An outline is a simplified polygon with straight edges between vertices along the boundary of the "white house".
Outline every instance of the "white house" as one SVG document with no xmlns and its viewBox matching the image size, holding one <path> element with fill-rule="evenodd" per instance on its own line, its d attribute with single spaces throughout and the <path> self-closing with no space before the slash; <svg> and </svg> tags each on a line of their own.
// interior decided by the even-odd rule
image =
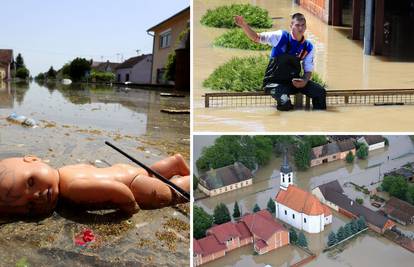
<svg viewBox="0 0 414 267">
<path fill-rule="evenodd" d="M 367 135 L 358 139 L 357 141 L 361 143 L 364 143 L 368 146 L 368 150 L 371 151 L 377 149 L 384 148 L 385 146 L 385 140 L 383 136 L 379 135 Z"/>
<path fill-rule="evenodd" d="M 325 225 L 332 223 L 332 213 L 328 207 L 324 205 L 314 196 L 310 193 L 294 185 L 293 184 L 293 172 L 288 163 L 287 154 L 285 153 L 283 166 L 281 166 L 280 175 L 280 190 L 277 195 L 275 200 L 276 208 L 276 217 L 281 220 L 301 230 L 303 230 L 309 233 L 318 233 L 324 230 Z"/>
<path fill-rule="evenodd" d="M 117 82 L 129 82 L 141 84 L 147 84 L 151 83 L 151 75 L 152 57 L 151 53 L 146 55 L 142 55 L 135 57 L 130 58 L 117 66 L 116 69 L 116 78 Z"/>
</svg>

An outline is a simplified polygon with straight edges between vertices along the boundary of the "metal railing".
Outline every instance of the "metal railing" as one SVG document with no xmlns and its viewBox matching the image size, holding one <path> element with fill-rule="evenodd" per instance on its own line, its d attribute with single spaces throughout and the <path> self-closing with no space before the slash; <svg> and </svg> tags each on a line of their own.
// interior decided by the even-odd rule
<svg viewBox="0 0 414 267">
<path fill-rule="evenodd" d="M 326 102 L 328 106 L 364 105 L 401 105 L 414 104 L 414 89 L 359 89 L 355 90 L 327 90 Z M 206 108 L 213 107 L 239 107 L 270 106 L 275 105 L 275 101 L 270 94 L 263 92 L 226 92 L 224 93 L 207 93 L 204 95 Z M 296 107 L 301 107 L 310 108 L 311 99 L 301 94 L 291 95 L 291 100 Z"/>
</svg>

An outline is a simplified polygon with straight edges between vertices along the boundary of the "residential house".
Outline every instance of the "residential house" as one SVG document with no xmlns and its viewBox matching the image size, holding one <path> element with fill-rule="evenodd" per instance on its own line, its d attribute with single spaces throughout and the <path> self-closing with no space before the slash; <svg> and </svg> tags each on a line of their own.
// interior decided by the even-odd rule
<svg viewBox="0 0 414 267">
<path fill-rule="evenodd" d="M 407 202 L 394 197 L 390 197 L 392 198 L 390 200 L 386 202 L 385 206 L 383 207 L 383 211 L 388 217 L 389 218 L 399 223 L 404 225 L 413 224 L 414 222 L 414 206 Z"/>
<path fill-rule="evenodd" d="M 287 158 L 287 153 L 285 153 L 284 162 L 281 167 L 280 178 L 280 189 L 275 199 L 276 209 L 276 218 L 277 218 L 301 230 L 303 230 L 309 233 L 318 233 L 324 230 L 325 225 L 332 223 L 332 214 L 329 208 L 321 203 L 317 198 L 310 193 L 294 185 L 293 184 L 293 172 L 288 163 Z"/>
<path fill-rule="evenodd" d="M 354 140 L 350 139 L 348 139 L 346 140 L 338 141 L 337 143 L 340 153 L 339 159 L 345 159 L 349 152 L 351 152 L 354 156 L 356 153 L 356 148 Z"/>
<path fill-rule="evenodd" d="M 311 159 L 310 166 L 313 167 L 321 164 L 326 163 L 340 159 L 341 153 L 337 143 L 329 143 L 324 145 L 312 148 L 311 153 Z"/>
<path fill-rule="evenodd" d="M 91 69 L 101 72 L 110 72 L 116 74 L 116 68 L 121 64 L 119 63 L 110 62 L 109 60 L 105 62 L 92 62 Z"/>
<path fill-rule="evenodd" d="M 230 251 L 253 243 L 253 250 L 259 254 L 263 254 L 289 244 L 289 233 L 281 224 L 274 220 L 269 211 L 262 210 L 255 213 L 242 216 L 238 222 L 228 222 L 220 225 L 216 225 L 207 230 L 207 237 L 193 241 L 194 250 L 193 248 L 194 265 L 198 266 L 224 256 Z"/>
<path fill-rule="evenodd" d="M 334 210 L 348 217 L 353 218 L 357 218 L 363 216 L 365 219 L 369 228 L 379 233 L 384 233 L 385 230 L 393 228 L 396 224 L 383 215 L 357 203 L 357 202 L 349 198 L 345 195 L 343 190 L 341 186 L 337 180 L 324 184 L 319 186 L 312 190 L 312 192 L 320 201 Z"/>
<path fill-rule="evenodd" d="M 395 169 L 389 172 L 384 174 L 384 176 L 400 176 L 404 178 L 407 182 L 412 182 L 414 177 L 414 173 L 412 169 L 412 168 L 408 167 L 412 165 L 408 164 L 407 165 L 400 168 L 399 169 Z"/>
<path fill-rule="evenodd" d="M 7 80 L 11 79 L 11 67 L 13 60 L 13 50 L 9 49 L 0 49 L 0 81 Z"/>
<path fill-rule="evenodd" d="M 122 83 L 129 82 L 139 84 L 149 84 L 151 80 L 151 74 L 152 54 L 143 54 L 143 55 L 132 57 L 120 64 L 116 68 L 116 81 Z"/>
<path fill-rule="evenodd" d="M 366 144 L 368 146 L 368 150 L 371 151 L 377 149 L 384 148 L 385 146 L 385 140 L 383 136 L 379 135 L 365 135 L 367 136 L 363 136 L 357 140 L 358 142 Z"/>
<path fill-rule="evenodd" d="M 199 177 L 199 182 L 198 187 L 201 191 L 210 196 L 214 196 L 220 194 L 228 192 L 248 186 L 252 185 L 253 179 L 253 175 L 251 171 L 241 163 L 236 162 L 232 165 L 227 166 L 217 169 L 208 171 L 204 174 Z"/>
<path fill-rule="evenodd" d="M 153 59 L 151 73 L 151 83 L 158 84 L 165 83 L 163 76 L 165 71 L 165 67 L 169 54 L 175 51 L 179 36 L 185 30 L 190 27 L 190 6 L 147 30 L 148 33 L 152 31 L 154 37 L 153 40 Z"/>
</svg>

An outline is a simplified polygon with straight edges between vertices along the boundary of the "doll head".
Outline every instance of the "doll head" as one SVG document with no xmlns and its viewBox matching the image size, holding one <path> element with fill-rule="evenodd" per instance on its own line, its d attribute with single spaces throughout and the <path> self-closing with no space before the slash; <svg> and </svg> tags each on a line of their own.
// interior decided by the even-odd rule
<svg viewBox="0 0 414 267">
<path fill-rule="evenodd" d="M 22 158 L 9 158 L 0 161 L 0 216 L 4 214 L 33 215 L 40 215 L 50 213 L 56 205 L 59 191 L 59 175 L 58 171 L 52 168 L 35 156 L 26 156 Z"/>
</svg>

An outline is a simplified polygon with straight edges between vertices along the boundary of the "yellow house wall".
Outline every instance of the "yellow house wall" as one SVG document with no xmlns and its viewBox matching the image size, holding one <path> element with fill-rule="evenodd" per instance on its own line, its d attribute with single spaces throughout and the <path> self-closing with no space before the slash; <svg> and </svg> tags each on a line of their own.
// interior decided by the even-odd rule
<svg viewBox="0 0 414 267">
<path fill-rule="evenodd" d="M 152 83 L 156 83 L 157 73 L 157 69 L 165 68 L 164 67 L 167 61 L 168 56 L 176 47 L 180 33 L 187 28 L 190 18 L 190 11 L 182 13 L 178 16 L 173 18 L 161 25 L 154 29 L 155 36 L 154 39 L 153 61 L 152 74 Z M 160 48 L 160 33 L 163 32 L 171 28 L 171 46 L 164 48 Z"/>
</svg>

